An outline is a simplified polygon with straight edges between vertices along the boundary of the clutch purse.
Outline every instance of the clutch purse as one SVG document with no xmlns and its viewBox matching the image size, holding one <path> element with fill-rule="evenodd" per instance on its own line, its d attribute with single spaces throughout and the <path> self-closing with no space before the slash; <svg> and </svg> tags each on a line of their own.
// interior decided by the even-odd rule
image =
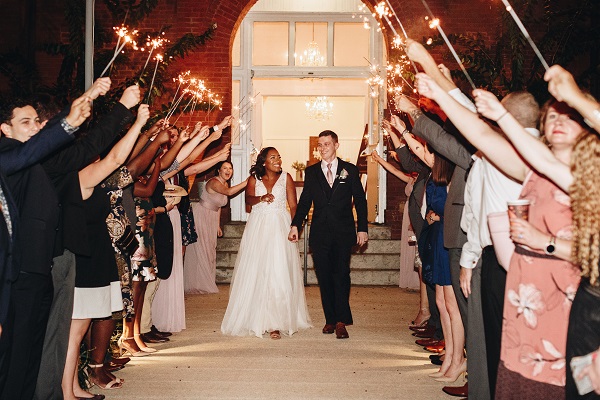
<svg viewBox="0 0 600 400">
<path fill-rule="evenodd" d="M 488 223 L 490 234 L 498 262 L 504 269 L 508 271 L 511 259 L 515 249 L 514 243 L 510 237 L 510 223 L 507 210 L 502 212 L 497 212 L 488 214 Z"/>
</svg>

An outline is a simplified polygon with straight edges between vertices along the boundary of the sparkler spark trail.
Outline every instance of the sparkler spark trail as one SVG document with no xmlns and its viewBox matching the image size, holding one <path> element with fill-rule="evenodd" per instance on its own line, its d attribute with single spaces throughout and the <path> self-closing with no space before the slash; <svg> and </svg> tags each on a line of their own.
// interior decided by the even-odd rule
<svg viewBox="0 0 600 400">
<path fill-rule="evenodd" d="M 427 0 L 421 0 L 429 15 L 431 16 L 432 20 L 430 23 L 430 28 L 436 28 L 444 40 L 446 44 L 451 52 L 466 78 L 474 91 L 476 87 L 473 81 L 468 73 L 459 57 L 454 48 L 447 37 L 440 24 L 438 18 L 435 18 L 433 14 L 426 1 Z"/>
<path fill-rule="evenodd" d="M 545 70 L 549 70 L 549 66 L 541 53 L 531 37 L 529 33 L 512 7 L 507 0 L 502 0 L 503 4 L 505 5 L 506 9 L 512 17 L 524 36 L 527 40 L 538 58 L 545 69 Z"/>
</svg>

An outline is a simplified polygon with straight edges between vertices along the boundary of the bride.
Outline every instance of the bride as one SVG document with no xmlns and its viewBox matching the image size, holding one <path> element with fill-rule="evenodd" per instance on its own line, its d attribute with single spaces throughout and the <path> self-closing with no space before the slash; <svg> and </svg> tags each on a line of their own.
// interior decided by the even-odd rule
<svg viewBox="0 0 600 400">
<path fill-rule="evenodd" d="M 251 168 L 245 198 L 247 205 L 252 206 L 252 211 L 247 222 L 241 241 L 230 288 L 229 303 L 221 327 L 222 333 L 237 336 L 255 335 L 260 338 L 267 331 L 272 339 L 279 339 L 282 333 L 291 335 L 300 329 L 312 327 L 306 304 L 297 244 L 292 243 L 287 240 L 291 219 L 296 210 L 297 203 L 295 186 L 291 176 L 281 170 L 281 156 L 275 148 L 267 147 L 260 152 L 255 163 Z M 290 212 L 286 207 L 287 202 Z"/>
</svg>

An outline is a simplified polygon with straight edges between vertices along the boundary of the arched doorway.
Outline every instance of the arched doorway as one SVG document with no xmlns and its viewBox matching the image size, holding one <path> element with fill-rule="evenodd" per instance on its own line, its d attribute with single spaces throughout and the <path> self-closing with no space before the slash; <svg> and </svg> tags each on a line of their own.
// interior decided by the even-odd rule
<svg viewBox="0 0 600 400">
<path fill-rule="evenodd" d="M 284 169 L 294 175 L 291 165 L 295 162 L 306 164 L 313 156 L 309 138 L 326 129 L 334 130 L 340 137 L 340 157 L 356 163 L 364 138 L 371 147 L 381 145 L 379 123 L 382 117 L 385 101 L 385 89 L 370 87 L 366 81 L 372 76 L 382 76 L 385 83 L 385 68 L 376 68 L 386 63 L 382 35 L 368 9 L 360 10 L 361 0 L 334 2 L 291 0 L 280 2 L 276 5 L 266 0 L 258 0 L 244 17 L 234 35 L 232 50 L 232 104 L 236 122 L 232 128 L 232 160 L 239 180 L 245 179 L 256 150 L 266 146 L 276 146 L 284 158 Z M 383 222 L 383 213 L 378 211 L 385 209 L 385 174 L 375 166 L 370 166 L 368 192 L 371 222 Z M 333 110 L 328 118 L 318 119 L 307 109 L 317 97 L 327 96 L 324 107 Z M 231 216 L 234 221 L 247 220 L 242 196 L 231 201 Z M 315 55 L 316 46 L 320 55 Z"/>
</svg>

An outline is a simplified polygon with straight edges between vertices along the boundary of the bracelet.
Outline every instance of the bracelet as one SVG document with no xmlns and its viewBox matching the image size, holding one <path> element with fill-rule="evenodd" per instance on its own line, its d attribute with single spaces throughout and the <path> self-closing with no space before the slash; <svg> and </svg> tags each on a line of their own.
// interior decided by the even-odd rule
<svg viewBox="0 0 600 400">
<path fill-rule="evenodd" d="M 410 133 L 408 129 L 409 128 L 405 128 L 403 132 L 402 131 L 401 135 L 403 138 L 405 134 Z"/>
<path fill-rule="evenodd" d="M 496 120 L 496 124 L 497 123 L 504 117 L 508 114 L 509 114 L 508 110 L 504 110 L 506 111 Z"/>
</svg>

